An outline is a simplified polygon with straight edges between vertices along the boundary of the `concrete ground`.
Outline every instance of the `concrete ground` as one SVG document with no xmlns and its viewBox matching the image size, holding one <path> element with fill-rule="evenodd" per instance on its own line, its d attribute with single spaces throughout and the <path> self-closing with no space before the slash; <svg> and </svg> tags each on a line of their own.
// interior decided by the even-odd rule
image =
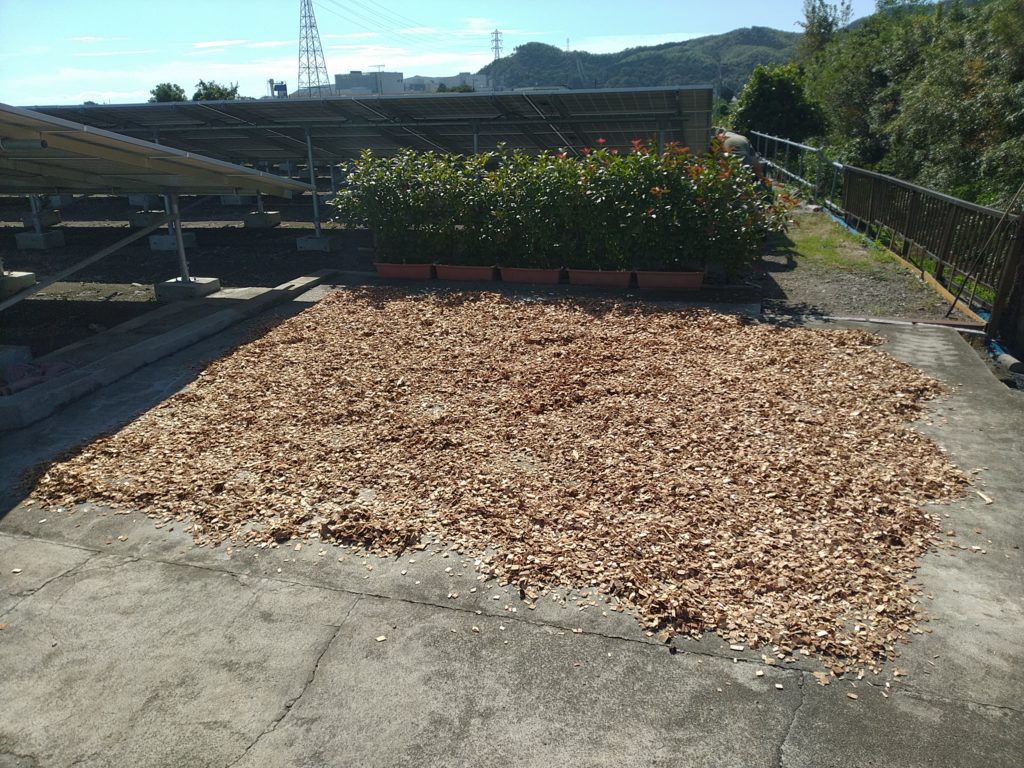
<svg viewBox="0 0 1024 768">
<path fill-rule="evenodd" d="M 476 579 L 472 560 L 436 547 L 386 560 L 310 541 L 269 550 L 196 548 L 182 523 L 157 530 L 147 517 L 117 509 L 44 510 L 25 502 L 17 480 L 24 471 L 126 421 L 185 385 L 210 360 L 242 341 L 253 328 L 302 307 L 301 299 L 147 366 L 26 429 L 0 434 L 0 768 L 56 766 L 649 766 L 1018 766 L 1024 763 L 1024 572 L 1020 547 L 1024 541 L 1024 399 L 999 384 L 965 342 L 952 330 L 875 325 L 893 354 L 948 382 L 953 390 L 921 425 L 964 470 L 979 469 L 976 492 L 942 510 L 964 548 L 928 556 L 919 575 L 934 619 L 881 674 L 821 687 L 811 673 L 822 668 L 811 660 L 768 667 L 757 652 L 733 651 L 717 637 L 678 641 L 675 654 L 624 615 L 574 607 L 573 594 L 528 609 L 512 591 Z"/>
</svg>

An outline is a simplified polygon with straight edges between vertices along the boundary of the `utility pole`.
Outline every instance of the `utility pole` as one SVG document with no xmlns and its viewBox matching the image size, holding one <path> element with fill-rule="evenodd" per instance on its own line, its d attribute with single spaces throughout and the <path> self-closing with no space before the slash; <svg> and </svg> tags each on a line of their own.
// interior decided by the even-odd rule
<svg viewBox="0 0 1024 768">
<path fill-rule="evenodd" d="M 313 8 L 312 0 L 300 0 L 300 33 L 298 81 L 297 92 L 302 93 L 303 89 L 307 89 L 310 96 L 331 96 L 333 89 L 327 71 Z"/>
<path fill-rule="evenodd" d="M 494 60 L 497 60 L 501 58 L 502 50 L 502 33 L 496 28 L 491 34 L 492 49 L 494 56 Z"/>
</svg>

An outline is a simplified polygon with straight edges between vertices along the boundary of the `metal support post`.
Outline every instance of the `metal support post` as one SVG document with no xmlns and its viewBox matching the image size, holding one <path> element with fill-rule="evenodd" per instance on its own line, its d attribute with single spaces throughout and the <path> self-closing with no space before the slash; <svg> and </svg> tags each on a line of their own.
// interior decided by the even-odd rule
<svg viewBox="0 0 1024 768">
<path fill-rule="evenodd" d="M 257 207 L 257 211 L 262 214 L 264 211 L 263 192 L 257 191 L 256 195 Z"/>
<path fill-rule="evenodd" d="M 315 235 L 318 238 L 322 236 L 318 194 L 316 184 L 316 174 L 310 130 L 306 128 L 305 133 L 309 170 L 310 184 L 312 188 L 313 212 Z"/>
<path fill-rule="evenodd" d="M 182 282 L 191 282 L 185 251 L 181 227 L 180 211 L 177 193 L 172 193 L 164 197 L 170 210 L 170 215 L 173 221 L 173 230 L 176 240 Z"/>
<path fill-rule="evenodd" d="M 41 206 L 39 197 L 36 195 L 29 195 L 29 199 L 31 208 L 33 224 L 37 235 L 41 235 L 43 231 L 41 213 Z"/>
<path fill-rule="evenodd" d="M 664 153 L 666 141 L 666 134 L 665 127 L 659 123 L 657 130 L 658 130 L 657 137 L 657 152 L 659 156 Z"/>
<path fill-rule="evenodd" d="M 170 197 L 169 195 L 164 195 L 164 202 L 165 214 L 167 218 L 167 229 L 168 235 L 173 235 L 175 228 L 175 218 L 172 213 L 172 207 Z"/>
<path fill-rule="evenodd" d="M 473 154 L 475 155 L 479 154 L 479 123 L 474 120 L 472 124 L 473 130 Z"/>
</svg>

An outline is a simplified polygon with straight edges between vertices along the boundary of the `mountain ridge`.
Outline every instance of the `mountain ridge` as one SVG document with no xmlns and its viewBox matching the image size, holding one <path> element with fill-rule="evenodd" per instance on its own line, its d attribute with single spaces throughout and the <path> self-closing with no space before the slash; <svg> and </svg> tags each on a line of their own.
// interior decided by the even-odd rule
<svg viewBox="0 0 1024 768">
<path fill-rule="evenodd" d="M 705 36 L 684 41 L 628 48 L 616 53 L 596 54 L 583 51 L 565 51 L 545 43 L 529 42 L 517 47 L 511 55 L 491 62 L 479 71 L 502 88 L 543 87 L 591 88 L 600 87 L 633 87 L 711 83 L 727 99 L 740 90 L 757 64 L 783 64 L 794 58 L 800 33 L 783 31 L 765 27 L 745 27 L 721 34 Z"/>
</svg>

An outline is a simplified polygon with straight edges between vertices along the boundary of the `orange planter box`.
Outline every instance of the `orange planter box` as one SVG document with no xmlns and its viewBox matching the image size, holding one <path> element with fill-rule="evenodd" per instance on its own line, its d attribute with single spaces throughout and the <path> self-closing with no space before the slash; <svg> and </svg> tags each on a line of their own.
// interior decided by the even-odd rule
<svg viewBox="0 0 1024 768">
<path fill-rule="evenodd" d="M 434 264 L 438 279 L 442 280 L 457 281 L 490 281 L 494 279 L 495 267 L 490 267 Z"/>
</svg>

